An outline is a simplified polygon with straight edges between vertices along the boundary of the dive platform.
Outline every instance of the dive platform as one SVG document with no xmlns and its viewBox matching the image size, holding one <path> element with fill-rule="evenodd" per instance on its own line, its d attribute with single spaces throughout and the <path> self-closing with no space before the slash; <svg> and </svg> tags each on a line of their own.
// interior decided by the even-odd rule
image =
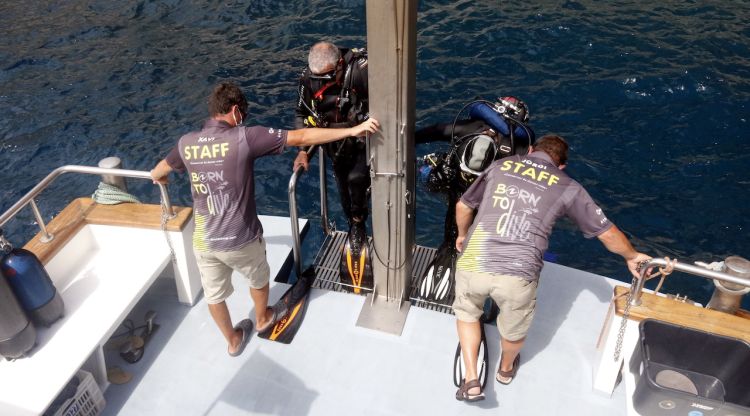
<svg viewBox="0 0 750 416">
<path fill-rule="evenodd" d="M 340 267 L 342 251 L 348 234 L 341 231 L 332 231 L 325 239 L 313 263 L 316 275 L 316 281 L 312 284 L 314 288 L 340 292 L 351 292 L 341 280 L 340 275 Z M 427 271 L 436 253 L 436 249 L 424 246 L 416 245 L 414 250 L 413 265 L 409 295 L 409 300 L 412 306 L 417 306 L 425 309 L 452 314 L 452 304 L 454 297 L 452 292 L 441 302 L 428 301 L 419 296 L 421 280 Z M 375 257 L 371 236 L 368 241 L 371 255 L 371 261 L 378 261 Z M 364 287 L 361 294 L 366 295 L 373 290 Z"/>
</svg>

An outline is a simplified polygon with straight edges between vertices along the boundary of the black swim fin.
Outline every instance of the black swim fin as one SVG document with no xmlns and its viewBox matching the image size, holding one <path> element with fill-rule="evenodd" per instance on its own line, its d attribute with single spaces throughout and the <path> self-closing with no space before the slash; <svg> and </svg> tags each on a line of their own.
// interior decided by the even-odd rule
<svg viewBox="0 0 750 416">
<path fill-rule="evenodd" d="M 340 267 L 340 279 L 343 288 L 358 294 L 362 293 L 362 289 L 372 289 L 373 285 L 373 280 L 368 241 L 364 223 L 359 222 L 352 225 L 343 246 Z"/>
<path fill-rule="evenodd" d="M 420 286 L 419 296 L 427 301 L 443 303 L 453 296 L 453 289 L 455 285 L 455 270 L 457 255 L 456 249 L 447 244 L 443 244 L 438 250 L 421 281 Z"/>
<path fill-rule="evenodd" d="M 291 343 L 299 328 L 304 318 L 308 303 L 310 290 L 315 278 L 315 272 L 312 266 L 305 270 L 295 283 L 290 287 L 272 308 L 278 319 L 274 325 L 266 329 L 257 335 L 261 338 L 286 344 Z"/>
<path fill-rule="evenodd" d="M 481 339 L 478 354 L 477 370 L 478 378 L 484 390 L 488 376 L 488 362 L 489 358 L 484 324 L 495 320 L 499 312 L 499 306 L 490 298 L 485 301 L 483 314 L 480 318 L 481 330 Z M 464 377 L 465 369 L 460 342 L 459 341 L 454 358 L 454 383 L 458 388 Z"/>
<path fill-rule="evenodd" d="M 479 347 L 477 365 L 477 371 L 478 379 L 481 385 L 482 389 L 484 389 L 488 378 L 488 363 L 489 359 L 488 352 L 487 343 L 484 326 L 484 322 L 480 321 L 481 329 L 481 340 Z M 459 388 L 466 372 L 460 342 L 457 345 L 454 361 L 454 385 Z"/>
</svg>

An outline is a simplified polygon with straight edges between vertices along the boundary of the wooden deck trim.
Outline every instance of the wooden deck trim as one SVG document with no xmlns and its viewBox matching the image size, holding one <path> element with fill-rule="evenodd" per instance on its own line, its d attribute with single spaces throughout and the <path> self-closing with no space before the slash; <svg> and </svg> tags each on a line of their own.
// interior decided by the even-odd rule
<svg viewBox="0 0 750 416">
<path fill-rule="evenodd" d="M 650 318 L 682 326 L 735 338 L 750 342 L 750 313 L 741 309 L 735 316 L 725 313 L 692 305 L 649 293 L 643 292 L 641 297 L 642 305 L 630 307 L 630 319 L 637 321 Z M 614 290 L 616 314 L 622 316 L 627 300 L 628 287 L 616 286 Z"/>
<path fill-rule="evenodd" d="M 161 229 L 161 206 L 154 204 L 140 204 L 126 203 L 114 205 L 105 205 L 97 204 L 90 198 L 76 198 L 47 224 L 47 230 L 54 235 L 54 239 L 48 243 L 41 243 L 41 231 L 27 243 L 24 248 L 34 253 L 44 265 L 83 227 L 88 224 L 123 226 L 152 229 Z M 192 208 L 184 207 L 173 207 L 176 213 L 176 217 L 168 221 L 166 227 L 168 231 L 182 231 L 192 216 Z"/>
<path fill-rule="evenodd" d="M 93 205 L 91 210 L 86 215 L 85 220 L 87 224 L 111 225 L 153 229 L 161 229 L 161 223 L 162 209 L 160 205 L 152 204 L 142 204 L 126 203 L 114 205 L 107 205 L 95 204 L 88 198 L 78 198 L 90 201 L 83 202 Z M 166 227 L 168 231 L 181 231 L 189 221 L 192 213 L 192 208 L 182 207 L 173 207 L 176 213 L 176 217 L 167 222 Z"/>
</svg>

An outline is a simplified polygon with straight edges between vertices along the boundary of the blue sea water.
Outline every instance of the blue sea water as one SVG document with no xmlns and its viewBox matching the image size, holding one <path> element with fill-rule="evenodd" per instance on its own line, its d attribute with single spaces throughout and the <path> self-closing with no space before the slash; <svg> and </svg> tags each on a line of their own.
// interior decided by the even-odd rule
<svg viewBox="0 0 750 416">
<path fill-rule="evenodd" d="M 554 132 L 566 137 L 572 146 L 568 172 L 581 182 L 641 252 L 688 261 L 721 259 L 733 254 L 750 257 L 747 241 L 750 214 L 748 137 L 750 112 L 750 3 L 709 1 L 617 2 L 573 1 L 502 2 L 496 0 L 426 1 L 419 2 L 416 127 L 451 119 L 464 103 L 479 95 L 489 98 L 516 94 L 530 104 L 532 125 L 539 134 Z M 127 168 L 147 170 L 163 157 L 181 134 L 199 127 L 206 114 L 206 98 L 213 84 L 228 79 L 240 84 L 250 99 L 250 123 L 291 128 L 298 75 L 305 64 L 307 48 L 318 39 L 329 39 L 343 46 L 366 46 L 365 2 L 348 0 L 302 1 L 195 2 L 171 0 L 125 2 L 96 0 L 26 2 L 11 0 L 0 3 L 0 210 L 4 211 L 56 167 L 67 164 L 94 165 L 103 157 L 115 155 L 124 160 Z M 596 240 L 585 240 L 571 223 L 560 223 L 549 246 L 558 263 L 628 281 L 629 276 L 620 258 L 606 252 Z M 286 192 L 293 152 L 266 159 L 257 165 L 257 196 L 262 214 L 288 215 Z M 418 185 L 417 243 L 436 247 L 441 241 L 445 201 Z M 92 193 L 97 178 L 66 174 L 37 200 L 46 220 L 61 210 L 71 198 Z M 321 242 L 317 177 L 310 175 L 300 184 L 300 214 L 314 221 L 304 245 L 306 262 L 310 262 Z M 710 282 L 684 275 L 668 278 L 664 288 L 706 303 L 713 287 Z M 28 208 L 5 228 L 11 240 L 19 245 L 38 230 Z M 191 204 L 186 178 L 177 177 L 169 190 L 176 204 Z M 130 181 L 130 190 L 148 201 L 158 201 L 158 194 L 149 182 Z M 344 226 L 335 194 L 331 196 L 331 216 Z M 436 150 L 440 145 L 419 145 L 418 156 Z"/>
</svg>

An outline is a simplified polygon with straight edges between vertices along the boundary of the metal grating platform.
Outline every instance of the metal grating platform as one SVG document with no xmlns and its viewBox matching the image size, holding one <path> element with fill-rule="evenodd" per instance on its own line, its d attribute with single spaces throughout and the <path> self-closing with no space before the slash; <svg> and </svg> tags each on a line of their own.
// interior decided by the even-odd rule
<svg viewBox="0 0 750 416">
<path fill-rule="evenodd" d="M 352 293 L 347 288 L 347 284 L 342 283 L 340 279 L 340 259 L 347 233 L 342 231 L 335 231 L 326 238 L 317 254 L 313 264 L 316 274 L 316 279 L 312 287 L 334 291 Z M 453 293 L 442 303 L 430 302 L 418 297 L 421 278 L 427 270 L 436 253 L 436 249 L 417 245 L 413 260 L 414 264 L 411 281 L 410 300 L 412 305 L 431 310 L 452 314 L 451 306 L 454 298 Z M 363 289 L 361 295 L 366 295 L 372 291 L 371 289 Z M 372 239 L 368 238 L 371 254 L 372 252 Z"/>
</svg>

